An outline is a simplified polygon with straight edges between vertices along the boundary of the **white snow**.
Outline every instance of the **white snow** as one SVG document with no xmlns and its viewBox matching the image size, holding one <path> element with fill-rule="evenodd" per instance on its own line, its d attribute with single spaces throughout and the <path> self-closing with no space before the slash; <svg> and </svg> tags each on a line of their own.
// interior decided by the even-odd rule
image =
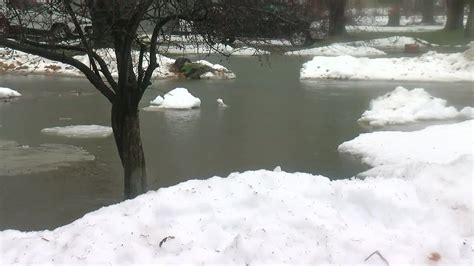
<svg viewBox="0 0 474 266">
<path fill-rule="evenodd" d="M 399 33 L 408 32 L 425 32 L 441 30 L 444 28 L 444 24 L 432 25 L 424 25 L 420 24 L 418 25 L 409 25 L 396 27 L 392 26 L 367 25 L 350 25 L 346 26 L 347 32 L 395 32 Z"/>
<path fill-rule="evenodd" d="M 234 73 L 230 71 L 225 67 L 221 65 L 217 64 L 213 64 L 205 60 L 199 60 L 194 63 L 196 63 L 207 66 L 215 70 L 215 71 L 203 73 L 200 77 L 202 79 L 235 79 L 236 77 Z"/>
<path fill-rule="evenodd" d="M 318 47 L 307 49 L 300 50 L 296 51 L 286 52 L 285 55 L 312 56 L 330 56 L 349 55 L 357 57 L 362 56 L 376 56 L 385 55 L 386 53 L 377 49 L 370 47 L 355 47 L 342 43 L 335 43 L 337 44 L 332 44 L 328 46 Z"/>
<path fill-rule="evenodd" d="M 40 131 L 44 134 L 50 135 L 61 136 L 69 138 L 104 138 L 108 137 L 113 134 L 112 128 L 107 126 L 93 125 L 70 125 L 72 126 L 45 128 Z"/>
<path fill-rule="evenodd" d="M 167 93 L 162 99 L 161 96 L 159 96 L 151 102 L 152 106 L 143 109 L 147 111 L 152 111 L 156 109 L 191 109 L 200 107 L 201 101 L 199 98 L 193 96 L 187 89 L 183 88 L 177 88 Z"/>
<path fill-rule="evenodd" d="M 172 187 L 160 189 L 127 201 L 95 211 L 70 224 L 51 231 L 23 232 L 8 230 L 0 232 L 0 255 L 3 264 L 189 264 L 193 265 L 228 264 L 250 265 L 261 264 L 385 264 L 377 254 L 363 261 L 376 250 L 392 265 L 411 264 L 471 265 L 473 257 L 473 183 L 474 119 L 462 123 L 430 127 L 416 132 L 379 132 L 364 134 L 339 146 L 340 151 L 360 157 L 362 161 L 374 168 L 364 173 L 365 179 L 330 180 L 326 177 L 302 173 L 285 173 L 278 167 L 273 171 L 260 170 L 232 174 L 226 178 L 215 177 L 205 180 L 191 180 Z"/>
<path fill-rule="evenodd" d="M 49 74 L 53 73 L 62 75 L 82 77 L 83 75 L 79 70 L 69 65 L 24 53 L 6 48 L 0 48 L 0 72 L 13 73 Z M 161 55 L 157 55 L 157 60 L 160 67 L 155 70 L 152 75 L 152 79 L 163 79 L 178 78 L 179 74 L 170 71 L 171 66 L 174 64 L 175 60 Z M 118 77 L 118 68 L 116 63 L 115 52 L 111 49 L 98 49 L 96 52 L 106 63 L 114 79 Z M 226 68 L 222 67 L 211 73 L 214 74 L 206 78 L 215 79 L 230 79 L 235 78 L 235 74 Z M 88 56 L 84 55 L 78 55 L 73 58 L 89 66 L 90 62 Z M 132 51 L 132 58 L 134 65 L 138 64 L 139 55 L 139 51 Z M 202 59 L 201 63 L 205 62 L 209 65 L 214 65 Z M 145 59 L 144 68 L 149 64 Z M 145 58 L 149 58 L 147 55 Z"/>
<path fill-rule="evenodd" d="M 234 47 L 222 44 L 218 44 L 212 47 L 206 44 L 199 45 L 191 44 L 178 45 L 180 46 L 175 45 L 160 47 L 160 53 L 183 54 L 220 54 L 236 56 L 256 56 L 260 55 L 269 54 L 268 51 L 258 49 L 244 46 L 242 47 Z"/>
<path fill-rule="evenodd" d="M 459 115 L 461 117 L 463 117 L 467 119 L 474 119 L 474 108 L 470 107 L 464 107 L 464 108 L 460 110 Z"/>
<path fill-rule="evenodd" d="M 357 58 L 350 56 L 327 57 L 317 56 L 310 61 L 304 64 L 300 74 L 300 79 L 340 79 L 363 80 L 405 80 L 428 81 L 474 81 L 474 61 L 470 59 L 462 53 L 446 54 L 438 53 L 432 51 L 417 57 L 385 58 Z"/>
<path fill-rule="evenodd" d="M 422 120 L 438 120 L 460 118 L 472 118 L 472 107 L 466 107 L 459 112 L 454 106 L 447 106 L 446 100 L 434 97 L 421 88 L 416 88 L 412 90 L 408 90 L 403 87 L 399 86 L 392 91 L 371 101 L 370 105 L 370 109 L 364 112 L 358 122 L 373 127 L 378 127 L 395 124 L 411 123 Z"/>
<path fill-rule="evenodd" d="M 229 106 L 225 104 L 223 100 L 219 98 L 220 99 L 217 99 L 218 108 L 219 107 L 225 108 Z"/>
<path fill-rule="evenodd" d="M 1 87 L 0 88 L 0 99 L 2 98 L 6 98 L 19 97 L 22 95 L 18 92 L 9 88 Z"/>
<path fill-rule="evenodd" d="M 454 124 L 431 126 L 419 131 L 411 132 L 386 131 L 363 134 L 352 140 L 344 143 L 339 146 L 338 151 L 354 155 L 361 158 L 362 162 L 372 167 L 367 173 L 376 173 L 387 178 L 394 177 L 409 178 L 413 173 L 409 171 L 416 173 L 416 169 L 411 169 L 413 165 L 423 164 L 428 170 L 431 166 L 438 167 L 444 165 L 455 164 L 461 161 L 472 161 L 474 153 L 474 119 Z M 460 179 L 467 177 L 455 175 L 457 174 L 452 172 L 452 176 L 445 177 L 454 185 L 458 183 Z M 469 184 L 468 189 L 472 189 L 472 171 L 474 164 L 471 164 L 469 168 L 472 169 L 467 178 L 465 185 Z M 431 182 L 435 183 L 439 181 L 434 178 Z M 445 193 L 440 193 L 440 197 Z"/>
<path fill-rule="evenodd" d="M 150 104 L 153 105 L 159 106 L 160 105 L 163 103 L 164 99 L 162 96 L 158 95 L 154 100 L 150 101 Z"/>
<path fill-rule="evenodd" d="M 417 44 L 420 46 L 438 46 L 428 42 L 422 39 L 410 37 L 402 36 L 393 36 L 391 37 L 375 39 L 364 41 L 358 41 L 346 43 L 346 45 L 357 47 L 368 47 L 389 48 L 404 48 L 406 44 Z"/>
</svg>

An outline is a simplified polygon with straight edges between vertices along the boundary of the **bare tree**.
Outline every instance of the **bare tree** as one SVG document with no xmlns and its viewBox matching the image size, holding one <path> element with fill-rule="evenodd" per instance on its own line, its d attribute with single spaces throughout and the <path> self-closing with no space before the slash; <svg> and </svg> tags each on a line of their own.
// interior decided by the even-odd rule
<svg viewBox="0 0 474 266">
<path fill-rule="evenodd" d="M 430 25 L 435 24 L 434 15 L 434 0 L 423 0 L 422 11 L 422 23 Z"/>
<path fill-rule="evenodd" d="M 328 32 L 330 36 L 333 36 L 345 34 L 346 32 L 345 25 L 346 27 L 345 11 L 347 0 L 327 0 L 326 3 L 329 13 L 329 32 Z"/>
<path fill-rule="evenodd" d="M 463 29 L 464 9 L 465 4 L 465 0 L 446 0 L 447 10 L 447 19 L 445 27 L 445 30 L 456 30 Z"/>
<path fill-rule="evenodd" d="M 139 111 L 138 105 L 144 93 L 153 81 L 153 73 L 159 66 L 157 55 L 158 47 L 167 34 L 166 28 L 172 21 L 181 20 L 189 22 L 194 34 L 200 35 L 206 42 L 213 44 L 226 38 L 238 36 L 244 25 L 248 25 L 251 20 L 255 35 L 263 34 L 271 29 L 265 22 L 271 16 L 282 21 L 288 21 L 290 16 L 283 16 L 289 12 L 278 12 L 265 8 L 260 1 L 242 0 L 191 0 L 187 1 L 175 0 L 54 0 L 40 6 L 48 16 L 57 16 L 46 21 L 63 20 L 69 22 L 51 25 L 39 16 L 32 16 L 27 12 L 23 12 L 13 3 L 36 3 L 30 0 L 11 0 L 9 7 L 13 18 L 20 24 L 35 24 L 37 28 L 13 27 L 0 32 L 0 46 L 6 47 L 70 65 L 81 71 L 91 83 L 111 104 L 111 121 L 116 145 L 124 171 L 124 194 L 126 198 L 132 198 L 146 191 L 146 163 L 140 134 Z M 113 73 L 106 62 L 102 47 L 108 47 L 109 53 L 117 67 L 117 73 Z M 85 54 L 89 59 L 87 64 L 73 58 L 78 54 Z M 92 23 L 92 30 L 83 26 L 84 22 Z M 286 23 L 292 26 L 291 30 L 299 29 L 296 23 Z M 143 26 L 145 22 L 149 24 L 150 28 Z M 74 25 L 72 29 L 63 25 Z"/>
<path fill-rule="evenodd" d="M 392 0 L 390 1 L 391 3 L 389 13 L 389 19 L 387 25 L 388 26 L 400 26 L 401 11 L 401 7 L 402 1 L 400 0 Z"/>
</svg>

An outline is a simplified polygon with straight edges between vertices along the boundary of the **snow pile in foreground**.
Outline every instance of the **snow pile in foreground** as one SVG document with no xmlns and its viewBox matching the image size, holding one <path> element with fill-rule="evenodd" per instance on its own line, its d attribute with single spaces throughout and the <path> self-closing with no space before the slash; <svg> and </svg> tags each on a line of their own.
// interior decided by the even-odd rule
<svg viewBox="0 0 474 266">
<path fill-rule="evenodd" d="M 391 36 L 393 37 L 375 39 L 364 41 L 360 41 L 350 42 L 346 44 L 348 45 L 358 47 L 370 47 L 391 48 L 404 48 L 406 44 L 412 44 L 416 43 L 420 46 L 434 46 L 434 45 L 424 40 L 417 38 L 402 36 Z"/>
<path fill-rule="evenodd" d="M 45 74 L 49 74 L 53 73 L 71 76 L 85 76 L 77 69 L 69 65 L 24 53 L 6 48 L 0 48 L 0 73 L 24 73 Z M 180 74 L 170 71 L 175 61 L 175 60 L 161 55 L 157 55 L 157 61 L 160 67 L 155 70 L 152 75 L 152 79 L 157 79 L 178 78 Z M 118 67 L 116 63 L 115 52 L 111 49 L 99 49 L 95 52 L 106 62 L 111 74 L 114 78 L 118 78 Z M 223 67 L 213 72 L 212 76 L 206 77 L 212 79 L 226 79 L 235 78 L 235 74 Z M 90 67 L 90 62 L 87 55 L 78 55 L 73 58 Z M 139 61 L 139 51 L 132 51 L 132 60 L 134 65 L 137 65 Z M 149 56 L 145 56 L 144 67 L 148 67 L 148 60 Z M 210 65 L 214 65 L 206 61 L 200 60 Z"/>
<path fill-rule="evenodd" d="M 376 168 L 365 180 L 357 179 L 331 181 L 326 177 L 307 174 L 260 170 L 232 174 L 226 178 L 214 177 L 207 180 L 192 180 L 93 212 L 70 224 L 51 231 L 25 232 L 10 230 L 0 232 L 0 255 L 3 263 L 108 264 L 222 264 L 240 264 L 244 265 L 284 263 L 289 264 L 386 264 L 378 255 L 365 259 L 376 250 L 392 265 L 403 264 L 471 264 L 473 257 L 472 197 L 473 137 L 474 120 L 457 124 L 431 127 L 415 132 L 379 132 L 363 135 L 340 146 L 341 151 L 361 156 L 364 162 Z"/>
<path fill-rule="evenodd" d="M 297 51 L 286 52 L 285 55 L 294 55 L 305 56 L 309 55 L 316 56 L 316 55 L 323 56 L 332 56 L 345 55 L 349 55 L 357 57 L 362 56 L 374 56 L 385 55 L 386 53 L 377 49 L 370 47 L 357 47 L 346 45 L 348 44 L 341 43 L 337 44 L 332 44 L 328 46 L 312 48 L 310 49 L 305 49 Z"/>
<path fill-rule="evenodd" d="M 444 54 L 433 52 L 428 52 L 418 57 L 386 58 L 357 58 L 350 56 L 326 57 L 318 56 L 303 65 L 300 74 L 300 79 L 340 79 L 363 80 L 404 80 L 427 81 L 474 81 L 474 61 L 470 59 L 462 53 Z"/>
<path fill-rule="evenodd" d="M 158 108 L 159 109 L 163 108 L 166 109 L 188 109 L 199 108 L 201 104 L 201 100 L 198 98 L 193 96 L 187 89 L 183 88 L 177 88 L 167 93 L 164 97 L 158 96 L 152 101 L 149 103 L 153 105 L 143 109 L 147 111 L 152 111 Z"/>
<path fill-rule="evenodd" d="M 60 127 L 46 128 L 41 130 L 42 133 L 49 135 L 53 135 L 66 137 L 71 138 L 104 138 L 108 137 L 113 134 L 112 128 L 107 126 L 93 125 L 74 125 L 72 126 Z"/>
<path fill-rule="evenodd" d="M 8 88 L 0 87 L 0 99 L 3 98 L 9 98 L 16 97 L 20 97 L 21 95 L 20 93 L 14 90 Z"/>
<path fill-rule="evenodd" d="M 371 101 L 370 105 L 370 109 L 364 112 L 358 122 L 365 125 L 377 127 L 395 124 L 411 123 L 422 120 L 438 120 L 459 118 L 472 119 L 474 118 L 470 112 L 471 107 L 466 107 L 460 111 L 451 106 L 447 106 L 446 100 L 434 97 L 421 88 L 416 88 L 410 91 L 400 86 L 393 91 Z"/>
</svg>

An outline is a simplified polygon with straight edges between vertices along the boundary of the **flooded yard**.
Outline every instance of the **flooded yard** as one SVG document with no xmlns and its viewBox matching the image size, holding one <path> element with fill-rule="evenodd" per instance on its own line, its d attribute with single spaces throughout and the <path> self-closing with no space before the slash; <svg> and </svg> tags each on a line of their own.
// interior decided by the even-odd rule
<svg viewBox="0 0 474 266">
<path fill-rule="evenodd" d="M 152 112 L 141 111 L 141 129 L 147 161 L 149 190 L 171 186 L 187 180 L 229 175 L 233 172 L 254 169 L 273 169 L 278 165 L 285 171 L 319 174 L 338 179 L 351 177 L 363 170 L 363 166 L 339 155 L 336 147 L 343 142 L 354 138 L 365 130 L 355 122 L 369 106 L 369 101 L 401 85 L 407 88 L 422 87 L 433 96 L 446 99 L 449 105 L 460 107 L 472 105 L 474 98 L 472 83 L 336 81 L 299 81 L 299 71 L 306 58 L 273 56 L 266 60 L 261 61 L 251 57 L 235 57 L 230 60 L 212 57 L 208 60 L 222 64 L 236 72 L 237 80 L 207 81 L 181 80 L 156 81 L 143 97 L 141 107 L 145 107 L 158 95 L 178 87 L 184 87 L 202 101 L 201 108 L 187 111 L 167 110 Z M 122 175 L 120 163 L 112 137 L 100 139 L 74 139 L 40 134 L 42 128 L 72 125 L 110 125 L 110 105 L 85 79 L 32 75 L 1 75 L 2 85 L 20 91 L 24 96 L 12 101 L 0 102 L 0 213 L 0 229 L 15 229 L 28 230 L 51 229 L 72 221 L 93 210 L 122 200 Z M 215 101 L 221 97 L 229 107 L 220 109 Z M 413 130 L 413 126 L 399 126 L 398 130 Z"/>
</svg>

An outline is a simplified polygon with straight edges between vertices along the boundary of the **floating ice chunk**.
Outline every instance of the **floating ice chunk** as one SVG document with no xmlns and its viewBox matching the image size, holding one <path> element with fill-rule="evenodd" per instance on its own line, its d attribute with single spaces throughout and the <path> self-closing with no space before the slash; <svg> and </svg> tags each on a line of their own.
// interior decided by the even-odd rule
<svg viewBox="0 0 474 266">
<path fill-rule="evenodd" d="M 415 122 L 422 120 L 434 120 L 453 119 L 461 115 L 455 107 L 447 106 L 446 100 L 434 97 L 421 88 L 417 88 L 412 90 L 408 90 L 400 86 L 393 91 L 371 101 L 370 109 L 364 112 L 358 122 L 364 124 L 371 126 L 382 126 Z M 469 111 L 467 108 L 464 112 L 468 115 Z"/>
<path fill-rule="evenodd" d="M 162 96 L 158 96 L 152 101 L 150 101 L 150 104 L 159 106 L 160 105 L 163 103 L 164 99 Z"/>
<path fill-rule="evenodd" d="M 1 87 L 0 88 L 0 99 L 2 98 L 6 98 L 19 97 L 22 95 L 18 92 L 9 88 Z"/>
<path fill-rule="evenodd" d="M 465 108 L 461 109 L 459 113 L 460 117 L 462 117 L 468 119 L 474 119 L 474 108 L 470 107 L 463 107 Z"/>
<path fill-rule="evenodd" d="M 113 132 L 111 127 L 95 125 L 74 125 L 72 126 L 60 127 L 46 128 L 41 130 L 42 133 L 49 135 L 61 136 L 71 138 L 105 138 L 110 136 Z"/>
<path fill-rule="evenodd" d="M 219 98 L 218 100 L 217 98 L 217 103 L 219 107 L 222 107 L 225 108 L 229 106 L 225 104 L 223 100 Z"/>
<path fill-rule="evenodd" d="M 177 88 L 165 94 L 164 98 L 160 99 L 162 97 L 158 96 L 152 103 L 158 105 L 159 108 L 170 109 L 191 109 L 200 107 L 201 101 L 199 98 L 193 96 L 187 89 L 183 88 Z M 155 108 L 150 107 L 146 110 L 154 110 Z"/>
<path fill-rule="evenodd" d="M 35 146 L 31 147 L 27 145 L 21 145 L 15 142 L 2 140 L 0 138 L 0 175 L 9 176 L 34 173 L 54 170 L 60 167 L 70 165 L 75 162 L 90 161 L 94 160 L 95 157 L 82 148 L 74 146 L 61 144 L 43 144 L 39 146 Z"/>
</svg>

